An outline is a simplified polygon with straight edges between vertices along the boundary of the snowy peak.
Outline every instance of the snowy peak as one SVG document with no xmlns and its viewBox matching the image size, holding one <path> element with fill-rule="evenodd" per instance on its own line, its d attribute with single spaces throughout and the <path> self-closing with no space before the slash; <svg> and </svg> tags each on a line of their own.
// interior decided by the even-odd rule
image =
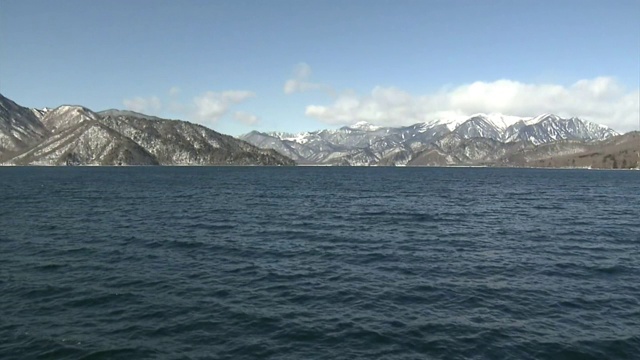
<svg viewBox="0 0 640 360">
<path fill-rule="evenodd" d="M 360 121 L 352 125 L 345 127 L 347 128 L 356 130 L 367 131 L 375 131 L 381 128 L 380 126 L 376 126 L 366 121 Z"/>
<path fill-rule="evenodd" d="M 478 115 L 470 118 L 466 121 L 458 126 L 453 132 L 464 138 L 486 138 L 497 139 L 501 138 L 501 134 L 503 129 L 495 125 L 493 119 L 490 119 L 482 115 Z"/>
<path fill-rule="evenodd" d="M 296 136 L 297 134 L 285 132 L 273 131 L 271 132 L 267 132 L 266 134 L 273 137 L 280 139 L 282 139 Z M 254 131 L 251 132 L 254 133 L 258 133 L 260 132 Z"/>
<path fill-rule="evenodd" d="M 480 113 L 471 116 L 471 118 L 479 118 L 490 124 L 496 128 L 502 131 L 515 124 L 525 119 L 516 116 L 512 116 L 494 113 L 490 114 L 484 114 Z"/>
<path fill-rule="evenodd" d="M 261 133 L 256 131 L 252 131 L 252 132 L 243 136 L 258 136 L 265 135 L 269 136 L 281 141 L 289 141 L 298 143 L 303 144 L 309 141 L 311 137 L 311 133 L 307 132 L 296 133 L 280 132 L 273 132 Z"/>
<path fill-rule="evenodd" d="M 521 117 L 498 114 L 475 114 L 452 131 L 465 138 L 488 138 L 503 142 L 525 141 L 535 145 L 561 140 L 571 140 L 588 141 L 603 140 L 618 134 L 606 126 L 592 123 L 575 117 L 566 119 L 554 114 L 543 114 L 533 117 Z"/>
<path fill-rule="evenodd" d="M 304 144 L 310 140 L 309 137 L 310 134 L 307 132 L 302 132 L 304 133 L 292 134 L 284 134 L 286 135 L 280 137 L 281 140 L 285 140 L 295 142 L 300 144 Z"/>
<path fill-rule="evenodd" d="M 502 131 L 518 122 L 524 120 L 521 117 L 505 115 L 496 113 L 487 114 L 483 113 L 479 113 L 469 116 L 457 116 L 449 118 L 439 119 L 429 121 L 422 123 L 423 130 L 438 125 L 445 125 L 451 131 L 453 131 L 461 125 L 471 120 L 477 122 L 481 121 L 497 129 Z"/>
<path fill-rule="evenodd" d="M 449 131 L 453 131 L 459 126 L 465 122 L 469 119 L 465 117 L 454 117 L 456 118 L 444 119 L 440 119 L 427 122 L 424 123 L 426 127 L 427 128 L 431 128 L 439 125 L 443 125 L 446 126 Z"/>
<path fill-rule="evenodd" d="M 556 121 L 562 119 L 558 116 L 553 114 L 545 113 L 529 119 L 528 124 L 535 124 L 544 121 Z"/>
<path fill-rule="evenodd" d="M 86 121 L 97 121 L 100 117 L 99 115 L 88 109 L 81 106 L 63 105 L 45 113 L 42 119 L 43 124 L 52 132 L 58 132 L 75 126 Z"/>
<path fill-rule="evenodd" d="M 30 109 L 35 116 L 40 120 L 52 109 L 46 108 L 40 109 L 35 109 L 37 108 Z"/>
</svg>

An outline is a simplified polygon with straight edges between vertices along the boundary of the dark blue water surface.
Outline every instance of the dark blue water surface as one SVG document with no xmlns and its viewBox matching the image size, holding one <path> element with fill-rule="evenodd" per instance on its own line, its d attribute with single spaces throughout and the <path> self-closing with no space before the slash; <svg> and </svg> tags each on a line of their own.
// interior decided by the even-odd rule
<svg viewBox="0 0 640 360">
<path fill-rule="evenodd" d="M 640 358 L 640 172 L 624 171 L 431 168 L 315 168 L 154 167 L 148 168 L 0 168 L 0 359 L 595 359 Z"/>
</svg>

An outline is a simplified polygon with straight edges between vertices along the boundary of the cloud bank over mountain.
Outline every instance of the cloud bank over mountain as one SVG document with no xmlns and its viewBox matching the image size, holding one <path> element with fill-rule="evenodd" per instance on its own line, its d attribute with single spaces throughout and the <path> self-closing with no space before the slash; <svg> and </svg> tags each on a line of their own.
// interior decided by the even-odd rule
<svg viewBox="0 0 640 360">
<path fill-rule="evenodd" d="M 627 89 L 613 77 L 603 76 L 590 79 L 582 79 L 568 85 L 549 83 L 528 83 L 507 79 L 491 81 L 480 81 L 442 88 L 432 93 L 416 94 L 394 86 L 375 86 L 368 94 L 349 89 L 338 92 L 329 84 L 312 80 L 312 67 L 302 61 L 294 67 L 290 78 L 284 81 L 283 88 L 284 96 L 294 96 L 301 93 L 313 93 L 313 102 L 296 103 L 301 118 L 305 116 L 333 126 L 343 126 L 363 121 L 380 126 L 400 126 L 445 119 L 463 119 L 478 113 L 511 115 L 523 118 L 536 116 L 544 113 L 555 114 L 565 118 L 576 117 L 608 126 L 619 132 L 637 130 L 640 126 L 640 89 Z M 250 90 L 207 91 L 188 99 L 181 98 L 182 89 L 174 85 L 164 97 L 152 96 L 127 98 L 122 102 L 127 109 L 142 113 L 158 115 L 169 112 L 182 118 L 208 126 L 216 125 L 224 117 L 241 126 L 250 127 L 262 122 L 265 117 L 260 107 L 249 112 L 237 107 L 258 95 Z"/>
<path fill-rule="evenodd" d="M 622 132 L 630 131 L 638 128 L 640 116 L 640 93 L 638 89 L 632 90 L 625 89 L 613 77 L 599 77 L 580 80 L 568 86 L 553 84 L 534 84 L 505 79 L 491 82 L 478 81 L 439 91 L 432 94 L 416 95 L 395 87 L 375 86 L 369 94 L 359 94 L 351 90 L 344 91 L 328 105 L 308 105 L 305 110 L 306 115 L 330 125 L 344 125 L 360 121 L 366 121 L 377 125 L 396 126 L 447 118 L 465 117 L 478 113 L 500 113 L 524 117 L 533 116 L 542 113 L 552 113 L 567 117 L 575 116 L 606 125 Z"/>
</svg>

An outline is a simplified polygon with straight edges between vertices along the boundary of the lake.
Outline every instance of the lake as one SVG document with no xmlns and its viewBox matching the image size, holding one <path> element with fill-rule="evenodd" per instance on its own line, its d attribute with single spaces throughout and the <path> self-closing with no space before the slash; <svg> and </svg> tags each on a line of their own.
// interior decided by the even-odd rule
<svg viewBox="0 0 640 360">
<path fill-rule="evenodd" d="M 640 350 L 640 172 L 472 168 L 211 167 L 3 167 L 0 176 L 0 359 L 583 359 L 635 358 Z"/>
</svg>

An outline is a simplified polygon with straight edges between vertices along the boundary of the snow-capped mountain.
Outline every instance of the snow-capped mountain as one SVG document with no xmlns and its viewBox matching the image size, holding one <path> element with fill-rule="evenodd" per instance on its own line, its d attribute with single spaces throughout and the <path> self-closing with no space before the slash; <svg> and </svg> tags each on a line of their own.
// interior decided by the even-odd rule
<svg viewBox="0 0 640 360">
<path fill-rule="evenodd" d="M 0 162 L 7 158 L 27 149 L 50 135 L 49 131 L 39 119 L 47 112 L 23 107 L 8 99 L 0 94 Z"/>
<path fill-rule="evenodd" d="M 575 117 L 564 119 L 552 114 L 545 114 L 529 120 L 527 122 L 517 123 L 506 129 L 502 141 L 527 141 L 533 144 L 537 145 L 554 141 L 563 140 L 596 141 L 606 139 L 619 134 L 609 127 L 585 121 Z"/>
<path fill-rule="evenodd" d="M 537 145 L 563 140 L 594 141 L 603 140 L 618 135 L 615 131 L 605 126 L 592 123 L 575 117 L 567 119 L 551 114 L 545 114 L 530 118 L 526 118 L 497 114 L 476 114 L 467 118 L 443 119 L 401 127 L 381 127 L 365 122 L 361 122 L 334 130 L 323 130 L 296 134 L 252 132 L 240 137 L 259 147 L 273 149 L 301 163 L 318 164 L 362 165 L 406 165 L 416 153 L 446 136 L 453 136 L 458 139 L 488 139 L 501 143 L 520 142 L 524 144 Z"/>
<path fill-rule="evenodd" d="M 20 106 L 0 94 L 0 163 L 15 165 L 238 165 L 294 165 L 293 161 L 272 150 L 260 149 L 250 144 L 199 125 L 177 120 L 168 120 L 128 111 L 112 110 L 96 113 L 84 107 L 64 105 L 53 109 L 30 109 Z"/>
<path fill-rule="evenodd" d="M 360 121 L 348 127 L 355 130 L 370 131 L 374 131 L 380 129 L 380 127 L 378 126 L 373 125 L 365 121 Z"/>
<path fill-rule="evenodd" d="M 366 165 L 376 165 L 386 158 L 400 154 L 400 158 L 407 158 L 406 154 L 424 146 L 437 137 L 450 132 L 445 124 L 416 124 L 411 126 L 394 128 L 386 127 L 379 127 L 368 124 L 361 123 L 351 126 L 346 126 L 336 130 L 323 130 L 282 136 L 278 133 L 265 133 L 254 131 L 244 135 L 239 138 L 259 147 L 273 149 L 303 164 Z M 384 162 L 391 165 L 388 161 Z"/>
</svg>

